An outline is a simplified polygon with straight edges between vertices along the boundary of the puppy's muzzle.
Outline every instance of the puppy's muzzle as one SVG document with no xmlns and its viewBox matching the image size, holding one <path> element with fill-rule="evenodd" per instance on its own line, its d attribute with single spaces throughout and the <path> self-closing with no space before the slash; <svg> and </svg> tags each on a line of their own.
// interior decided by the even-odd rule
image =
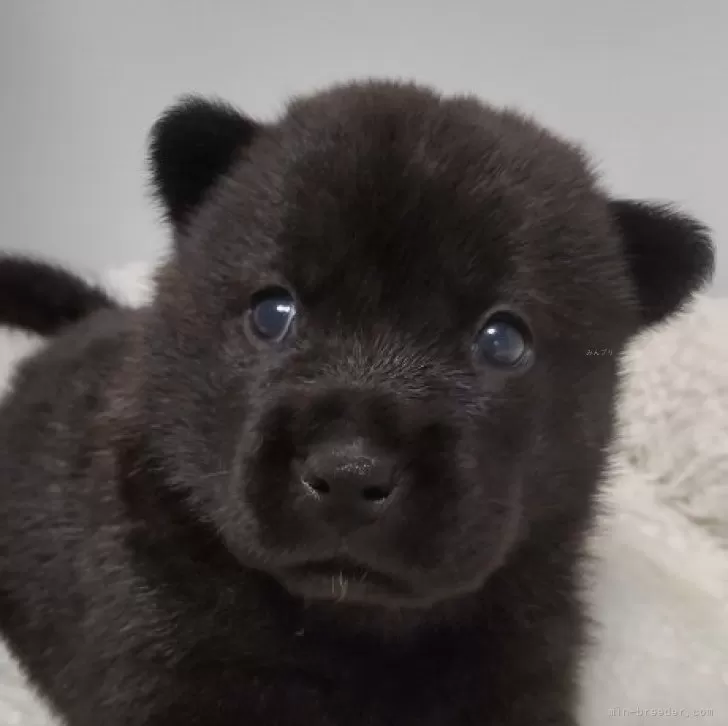
<svg viewBox="0 0 728 726">
<path fill-rule="evenodd" d="M 302 460 L 294 466 L 295 484 L 303 494 L 303 505 L 307 510 L 309 516 L 345 534 L 365 525 L 373 524 L 396 500 L 397 485 L 393 458 L 368 443 L 361 437 L 345 440 L 324 441 L 313 446 Z"/>
</svg>

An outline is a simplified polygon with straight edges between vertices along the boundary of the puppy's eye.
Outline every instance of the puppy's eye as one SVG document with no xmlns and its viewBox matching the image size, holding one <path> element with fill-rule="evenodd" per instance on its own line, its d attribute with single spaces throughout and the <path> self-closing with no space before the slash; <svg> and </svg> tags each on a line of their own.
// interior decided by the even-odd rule
<svg viewBox="0 0 728 726">
<path fill-rule="evenodd" d="M 526 327 L 519 319 L 509 315 L 497 314 L 487 320 L 485 324 L 476 337 L 474 344 L 474 351 L 479 361 L 503 368 L 516 368 L 527 363 L 530 357 L 531 347 Z"/>
<path fill-rule="evenodd" d="M 296 305 L 291 295 L 284 290 L 276 288 L 262 291 L 253 296 L 247 322 L 248 334 L 259 342 L 272 343 L 280 343 L 290 334 L 296 314 Z"/>
</svg>

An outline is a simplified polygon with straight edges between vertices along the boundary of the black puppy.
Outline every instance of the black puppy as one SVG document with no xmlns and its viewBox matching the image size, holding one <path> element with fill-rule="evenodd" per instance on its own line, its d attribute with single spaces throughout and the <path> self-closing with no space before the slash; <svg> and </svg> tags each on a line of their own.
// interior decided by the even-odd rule
<svg viewBox="0 0 728 726">
<path fill-rule="evenodd" d="M 174 252 L 158 273 L 154 303 L 138 311 L 127 310 L 65 271 L 10 257 L 0 263 L 0 320 L 58 337 L 22 366 L 0 414 L 0 627 L 34 685 L 69 726 L 563 726 L 576 724 L 577 674 L 586 628 L 578 573 L 611 438 L 620 356 L 631 336 L 678 310 L 710 275 L 714 252 L 701 225 L 667 208 L 606 198 L 580 151 L 520 116 L 410 85 L 370 83 L 342 86 L 293 102 L 277 124 L 260 124 L 222 104 L 188 99 L 165 113 L 152 132 L 153 179 L 174 231 Z"/>
</svg>

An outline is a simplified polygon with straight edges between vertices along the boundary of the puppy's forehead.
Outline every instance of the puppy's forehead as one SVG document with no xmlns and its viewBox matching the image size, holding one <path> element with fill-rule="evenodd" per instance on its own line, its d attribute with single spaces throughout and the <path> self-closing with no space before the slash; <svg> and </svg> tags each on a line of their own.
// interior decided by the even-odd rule
<svg viewBox="0 0 728 726">
<path fill-rule="evenodd" d="M 543 270 L 560 255 L 578 265 L 568 249 L 577 243 L 581 251 L 603 216 L 602 203 L 580 152 L 515 114 L 495 110 L 469 99 L 444 99 L 420 90 L 376 86 L 354 90 L 341 89 L 294 104 L 279 130 L 288 159 L 283 192 L 285 213 L 280 240 L 281 265 L 302 296 L 341 295 L 353 301 L 360 292 L 370 303 L 404 304 L 414 296 L 460 307 L 464 301 L 483 306 L 502 295 L 533 288 L 529 274 L 544 279 Z"/>
<path fill-rule="evenodd" d="M 342 88 L 295 102 L 278 125 L 267 127 L 199 218 L 195 231 L 209 239 L 203 252 L 229 284 L 232 296 L 242 283 L 252 290 L 277 282 L 291 288 L 310 314 L 329 328 L 342 322 L 360 326 L 379 320 L 413 330 L 426 322 L 431 333 L 472 325 L 493 305 L 516 306 L 537 324 L 553 329 L 552 320 L 584 330 L 614 326 L 616 308 L 631 306 L 624 256 L 607 210 L 607 204 L 579 150 L 517 114 L 493 109 L 469 98 L 443 98 L 421 89 L 380 85 Z"/>
</svg>

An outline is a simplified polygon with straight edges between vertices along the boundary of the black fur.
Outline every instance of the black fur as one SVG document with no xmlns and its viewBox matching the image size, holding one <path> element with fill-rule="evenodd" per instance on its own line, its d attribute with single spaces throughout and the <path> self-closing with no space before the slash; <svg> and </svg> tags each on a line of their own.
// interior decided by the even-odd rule
<svg viewBox="0 0 728 726">
<path fill-rule="evenodd" d="M 654 324 L 681 307 L 689 297 L 689 293 L 711 273 L 713 264 L 713 253 L 707 228 L 695 220 L 664 204 L 651 204 L 626 200 L 612 201 L 610 207 L 624 241 L 626 254 L 633 276 L 637 282 L 637 290 L 644 321 L 648 324 Z"/>
<path fill-rule="evenodd" d="M 52 335 L 64 328 L 88 317 L 99 310 L 119 307 L 103 289 L 60 267 L 32 259 L 9 256 L 1 256 L 0 261 L 0 324 L 23 329 L 45 336 Z"/>
<path fill-rule="evenodd" d="M 234 162 L 235 156 L 250 143 L 258 131 L 260 125 L 251 119 L 242 115 L 229 105 L 221 101 L 212 102 L 195 97 L 186 97 L 166 111 L 155 124 L 150 135 L 150 157 L 153 185 L 163 204 L 167 218 L 175 225 L 180 225 L 201 201 L 203 197 Z"/>
<path fill-rule="evenodd" d="M 90 316 L 24 365 L 0 414 L 0 627 L 35 685 L 70 726 L 574 726 L 580 650 L 586 633 L 579 569 L 610 442 L 621 352 L 635 333 L 681 307 L 711 272 L 711 245 L 697 223 L 610 202 L 599 188 L 580 151 L 516 114 L 409 85 L 368 83 L 337 87 L 293 102 L 282 120 L 249 133 L 249 121 L 199 100 L 169 111 L 154 129 L 153 176 L 176 229 L 174 255 L 159 269 L 155 301 L 142 311 L 109 311 Z M 344 532 L 325 519 L 295 473 L 312 451 L 335 449 L 341 441 L 361 442 L 391 463 L 396 491 L 372 522 Z M 472 343 L 493 311 L 518 318 L 532 346 L 528 364 L 512 370 L 485 365 Z M 267 347 L 252 337 L 247 307 L 266 286 L 291 290 L 300 311 L 289 341 Z"/>
</svg>

